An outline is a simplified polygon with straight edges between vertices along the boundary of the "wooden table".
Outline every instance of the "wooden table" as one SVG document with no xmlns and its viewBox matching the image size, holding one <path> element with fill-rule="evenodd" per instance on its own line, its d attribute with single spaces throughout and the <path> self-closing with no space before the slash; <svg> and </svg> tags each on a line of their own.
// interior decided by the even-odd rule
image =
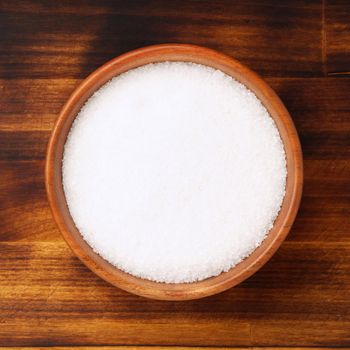
<svg viewBox="0 0 350 350">
<path fill-rule="evenodd" d="M 0 346 L 86 346 L 119 345 L 269 347 L 350 346 L 350 1 L 327 0 L 209 1 L 126 1 L 98 0 L 22 1 L 0 0 L 0 310 Z M 160 302 L 134 296 L 107 284 L 82 265 L 63 241 L 52 219 L 45 195 L 43 172 L 46 145 L 55 119 L 65 100 L 84 77 L 106 61 L 130 49 L 165 42 L 194 43 L 220 50 L 240 60 L 262 75 L 275 88 L 291 113 L 301 138 L 305 164 L 305 187 L 300 211 L 289 237 L 272 260 L 250 279 L 225 293 L 197 301 L 183 302 Z"/>
</svg>

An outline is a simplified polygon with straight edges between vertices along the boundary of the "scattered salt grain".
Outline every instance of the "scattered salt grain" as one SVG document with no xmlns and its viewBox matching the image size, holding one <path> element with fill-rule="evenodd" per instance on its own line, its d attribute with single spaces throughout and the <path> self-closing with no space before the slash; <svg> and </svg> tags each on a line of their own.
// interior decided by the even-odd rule
<svg viewBox="0 0 350 350">
<path fill-rule="evenodd" d="M 196 64 L 180 62 L 167 62 L 147 65 L 129 71 L 113 79 L 97 91 L 87 102 L 78 115 L 70 131 L 65 147 L 63 163 L 63 185 L 70 212 L 75 223 L 84 238 L 95 251 L 112 264 L 133 275 L 158 282 L 178 283 L 202 280 L 228 270 L 248 256 L 260 245 L 273 225 L 284 197 L 286 178 L 285 152 L 276 126 L 265 108 L 253 93 L 244 86 L 219 70 Z"/>
</svg>

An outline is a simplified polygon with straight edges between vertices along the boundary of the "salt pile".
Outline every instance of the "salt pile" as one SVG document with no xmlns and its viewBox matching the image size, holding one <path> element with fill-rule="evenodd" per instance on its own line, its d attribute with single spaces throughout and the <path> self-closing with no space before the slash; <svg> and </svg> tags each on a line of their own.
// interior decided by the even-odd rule
<svg viewBox="0 0 350 350">
<path fill-rule="evenodd" d="M 177 283 L 202 280 L 228 270 L 248 256 L 262 243 L 278 214 L 285 193 L 286 173 L 285 152 L 276 126 L 266 110 L 254 94 L 241 84 L 222 72 L 202 65 L 180 62 L 168 62 L 145 65 L 114 78 L 95 93 L 80 111 L 71 129 L 65 146 L 63 164 L 63 185 L 70 212 L 77 227 L 88 244 L 102 257 L 124 271 L 142 278 L 160 282 Z"/>
</svg>

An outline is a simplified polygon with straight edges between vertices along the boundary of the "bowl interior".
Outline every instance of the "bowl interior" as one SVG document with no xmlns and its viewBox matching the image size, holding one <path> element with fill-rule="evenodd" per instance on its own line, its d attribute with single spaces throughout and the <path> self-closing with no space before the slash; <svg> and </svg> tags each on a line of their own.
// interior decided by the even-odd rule
<svg viewBox="0 0 350 350">
<path fill-rule="evenodd" d="M 246 67 L 235 60 L 210 49 L 189 45 L 168 44 L 152 46 L 130 52 L 110 61 L 90 75 L 73 93 L 63 108 L 54 128 L 48 147 L 46 165 L 46 185 L 49 201 L 54 218 L 65 239 L 73 251 L 91 270 L 110 283 L 132 293 L 150 298 L 168 300 L 182 300 L 199 298 L 218 293 L 239 283 L 250 276 L 262 266 L 275 252 L 287 235 L 296 215 L 300 200 L 302 188 L 302 158 L 299 140 L 293 123 L 285 107 L 271 88 L 258 76 Z M 65 142 L 72 123 L 75 117 L 88 98 L 100 87 L 113 77 L 133 68 L 150 63 L 163 61 L 185 61 L 197 63 L 219 69 L 242 83 L 255 93 L 265 106 L 276 123 L 284 145 L 287 161 L 287 174 L 286 194 L 279 214 L 273 227 L 264 241 L 250 256 L 227 272 L 199 282 L 180 284 L 172 284 L 158 283 L 138 278 L 123 272 L 106 261 L 93 251 L 91 247 L 86 243 L 77 229 L 69 212 L 66 202 L 62 184 L 62 158 Z"/>
</svg>

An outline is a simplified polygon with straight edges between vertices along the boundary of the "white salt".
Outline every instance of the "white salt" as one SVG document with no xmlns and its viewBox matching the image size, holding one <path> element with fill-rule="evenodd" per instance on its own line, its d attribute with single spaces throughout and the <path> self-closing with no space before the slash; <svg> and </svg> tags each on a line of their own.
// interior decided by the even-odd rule
<svg viewBox="0 0 350 350">
<path fill-rule="evenodd" d="M 284 197 L 286 177 L 285 152 L 276 126 L 265 108 L 253 93 L 241 84 L 222 72 L 202 65 L 180 62 L 148 64 L 127 72 L 113 79 L 97 91 L 80 111 L 70 131 L 65 147 L 63 165 L 63 183 L 68 206 L 75 223 L 84 238 L 95 251 L 112 264 L 133 275 L 158 282 L 178 283 L 202 280 L 228 270 L 248 256 L 260 245 L 273 225 Z"/>
</svg>

